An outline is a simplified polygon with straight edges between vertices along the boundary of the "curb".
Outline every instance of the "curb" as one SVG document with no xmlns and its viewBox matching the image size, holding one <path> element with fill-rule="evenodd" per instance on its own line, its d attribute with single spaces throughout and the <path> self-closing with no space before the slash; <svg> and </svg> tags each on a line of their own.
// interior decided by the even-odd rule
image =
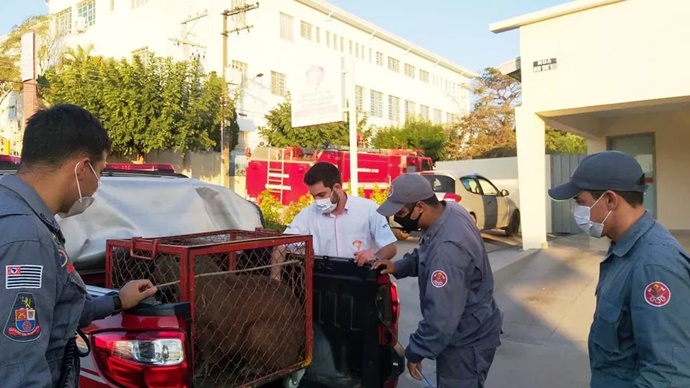
<svg viewBox="0 0 690 388">
<path fill-rule="evenodd" d="M 528 250 L 503 250 L 494 252 L 489 254 L 489 259 L 492 266 L 494 281 L 494 292 L 498 289 L 505 285 L 518 273 L 538 254 L 543 250 L 541 249 L 532 249 Z"/>
</svg>

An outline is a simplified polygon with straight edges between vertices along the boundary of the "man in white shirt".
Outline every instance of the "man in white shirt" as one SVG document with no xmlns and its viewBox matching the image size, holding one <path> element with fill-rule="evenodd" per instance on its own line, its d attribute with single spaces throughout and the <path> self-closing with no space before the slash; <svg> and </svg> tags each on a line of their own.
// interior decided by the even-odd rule
<svg viewBox="0 0 690 388">
<path fill-rule="evenodd" d="M 387 219 L 377 212 L 378 205 L 373 200 L 349 195 L 342 188 L 341 172 L 333 165 L 325 162 L 320 162 L 313 165 L 304 176 L 304 181 L 315 201 L 300 212 L 286 229 L 285 234 L 313 235 L 314 254 L 319 256 L 342 257 L 352 257 L 355 263 L 361 266 L 368 262 L 382 259 L 390 260 L 398 253 L 395 245 L 396 239 L 389 226 Z M 285 247 L 281 246 L 274 250 L 271 263 L 283 263 Z M 274 266 L 271 271 L 272 278 L 280 280 L 280 266 Z"/>
</svg>

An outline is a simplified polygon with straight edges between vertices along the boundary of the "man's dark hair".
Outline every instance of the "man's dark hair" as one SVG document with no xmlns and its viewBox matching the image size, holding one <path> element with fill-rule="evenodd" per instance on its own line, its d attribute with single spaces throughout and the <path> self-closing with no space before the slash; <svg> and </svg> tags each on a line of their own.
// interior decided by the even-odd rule
<svg viewBox="0 0 690 388">
<path fill-rule="evenodd" d="M 311 186 L 321 182 L 325 187 L 332 188 L 337 184 L 342 184 L 341 174 L 337 167 L 330 163 L 324 162 L 318 162 L 311 167 L 304 176 L 304 182 L 307 186 Z"/>
<path fill-rule="evenodd" d="M 103 157 L 103 151 L 110 152 L 111 142 L 104 127 L 96 117 L 86 110 L 75 105 L 67 104 L 58 104 L 46 109 L 40 110 L 29 118 L 24 132 L 20 166 L 20 170 L 37 166 L 48 167 L 57 167 L 73 156 L 83 154 L 94 162 L 100 161 Z"/>
<path fill-rule="evenodd" d="M 643 205 L 644 195 L 642 192 L 630 191 L 612 191 L 625 200 L 628 204 L 634 208 Z M 603 196 L 606 191 L 590 191 L 591 194 L 596 201 Z"/>
</svg>

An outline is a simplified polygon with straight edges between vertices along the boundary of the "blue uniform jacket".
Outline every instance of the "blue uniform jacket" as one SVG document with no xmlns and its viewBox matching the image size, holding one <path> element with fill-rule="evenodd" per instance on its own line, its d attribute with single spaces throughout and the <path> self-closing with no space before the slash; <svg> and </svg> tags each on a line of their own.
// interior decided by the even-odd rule
<svg viewBox="0 0 690 388">
<path fill-rule="evenodd" d="M 64 249 L 64 239 L 55 218 L 42 200 L 34 190 L 14 175 L 6 175 L 0 178 L 0 269 L 4 272 L 0 276 L 0 323 L 2 327 L 0 338 L 0 384 L 3 388 L 24 387 L 55 387 L 60 376 L 65 346 L 69 338 L 74 338 L 77 327 L 86 327 L 91 321 L 111 315 L 115 307 L 112 298 L 107 297 L 92 299 L 86 292 L 84 283 L 72 265 Z"/>
<path fill-rule="evenodd" d="M 647 387 L 690 387 L 690 257 L 673 236 L 646 212 L 617 244 L 612 244 L 605 259 L 600 266 L 600 276 L 596 291 L 596 307 L 589 337 L 589 351 L 592 375 L 591 384 L 592 388 Z"/>
<path fill-rule="evenodd" d="M 409 344 L 405 352 L 406 358 L 412 362 L 420 362 L 423 358 L 436 359 L 441 356 L 447 347 L 479 347 L 492 348 L 500 345 L 500 331 L 502 323 L 502 317 L 493 297 L 494 280 L 491 268 L 481 235 L 472 218 L 466 210 L 456 203 L 447 203 L 444 211 L 437 221 L 421 235 L 419 247 L 396 262 L 396 279 L 417 275 L 420 293 L 420 304 L 423 318 L 417 329 L 410 337 Z"/>
</svg>

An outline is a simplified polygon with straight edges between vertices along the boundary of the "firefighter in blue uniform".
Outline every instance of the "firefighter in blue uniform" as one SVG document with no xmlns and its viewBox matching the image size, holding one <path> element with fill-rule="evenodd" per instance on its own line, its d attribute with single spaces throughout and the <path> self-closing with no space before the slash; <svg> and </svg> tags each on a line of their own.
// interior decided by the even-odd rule
<svg viewBox="0 0 690 388">
<path fill-rule="evenodd" d="M 63 218 L 81 213 L 92 203 L 111 143 L 106 132 L 98 120 L 84 109 L 71 105 L 57 105 L 51 108 L 37 112 L 28 120 L 24 134 L 21 161 L 17 175 L 5 175 L 0 178 L 0 267 L 4 273 L 0 285 L 0 322 L 3 326 L 0 338 L 0 384 L 3 388 L 26 387 L 78 387 L 79 364 L 74 340 L 77 329 L 88 325 L 93 320 L 103 318 L 119 310 L 133 307 L 146 297 L 155 294 L 156 288 L 147 280 L 129 282 L 118 295 L 92 298 L 86 293 L 84 284 L 64 249 L 64 239 L 54 215 L 59 213 Z"/>
<path fill-rule="evenodd" d="M 387 200 L 379 207 L 378 212 L 387 217 L 395 215 L 394 220 L 408 231 L 422 230 L 419 248 L 396 261 L 380 260 L 373 266 L 385 267 L 382 272 L 395 275 L 397 279 L 417 275 L 420 293 L 420 305 L 423 318 L 417 329 L 410 337 L 409 344 L 405 351 L 410 375 L 419 380 L 423 379 L 421 361 L 426 358 L 436 360 L 437 384 L 438 388 L 466 388 L 483 387 L 497 348 L 500 344 L 502 315 L 493 297 L 494 280 L 487 253 L 480 233 L 472 217 L 463 207 L 453 202 L 439 201 L 426 178 L 418 174 L 407 173 L 400 176 L 392 182 Z"/>
<path fill-rule="evenodd" d="M 638 162 L 632 156 L 616 151 L 607 151 L 589 155 L 582 160 L 567 183 L 549 190 L 549 196 L 555 200 L 576 200 L 575 220 L 582 230 L 595 238 L 608 237 L 611 242 L 604 261 L 600 265 L 600 275 L 596 290 L 596 307 L 589 337 L 589 352 L 591 371 L 591 388 L 653 387 L 690 387 L 690 257 L 678 242 L 643 206 L 643 194 L 646 190 L 645 176 Z"/>
</svg>

